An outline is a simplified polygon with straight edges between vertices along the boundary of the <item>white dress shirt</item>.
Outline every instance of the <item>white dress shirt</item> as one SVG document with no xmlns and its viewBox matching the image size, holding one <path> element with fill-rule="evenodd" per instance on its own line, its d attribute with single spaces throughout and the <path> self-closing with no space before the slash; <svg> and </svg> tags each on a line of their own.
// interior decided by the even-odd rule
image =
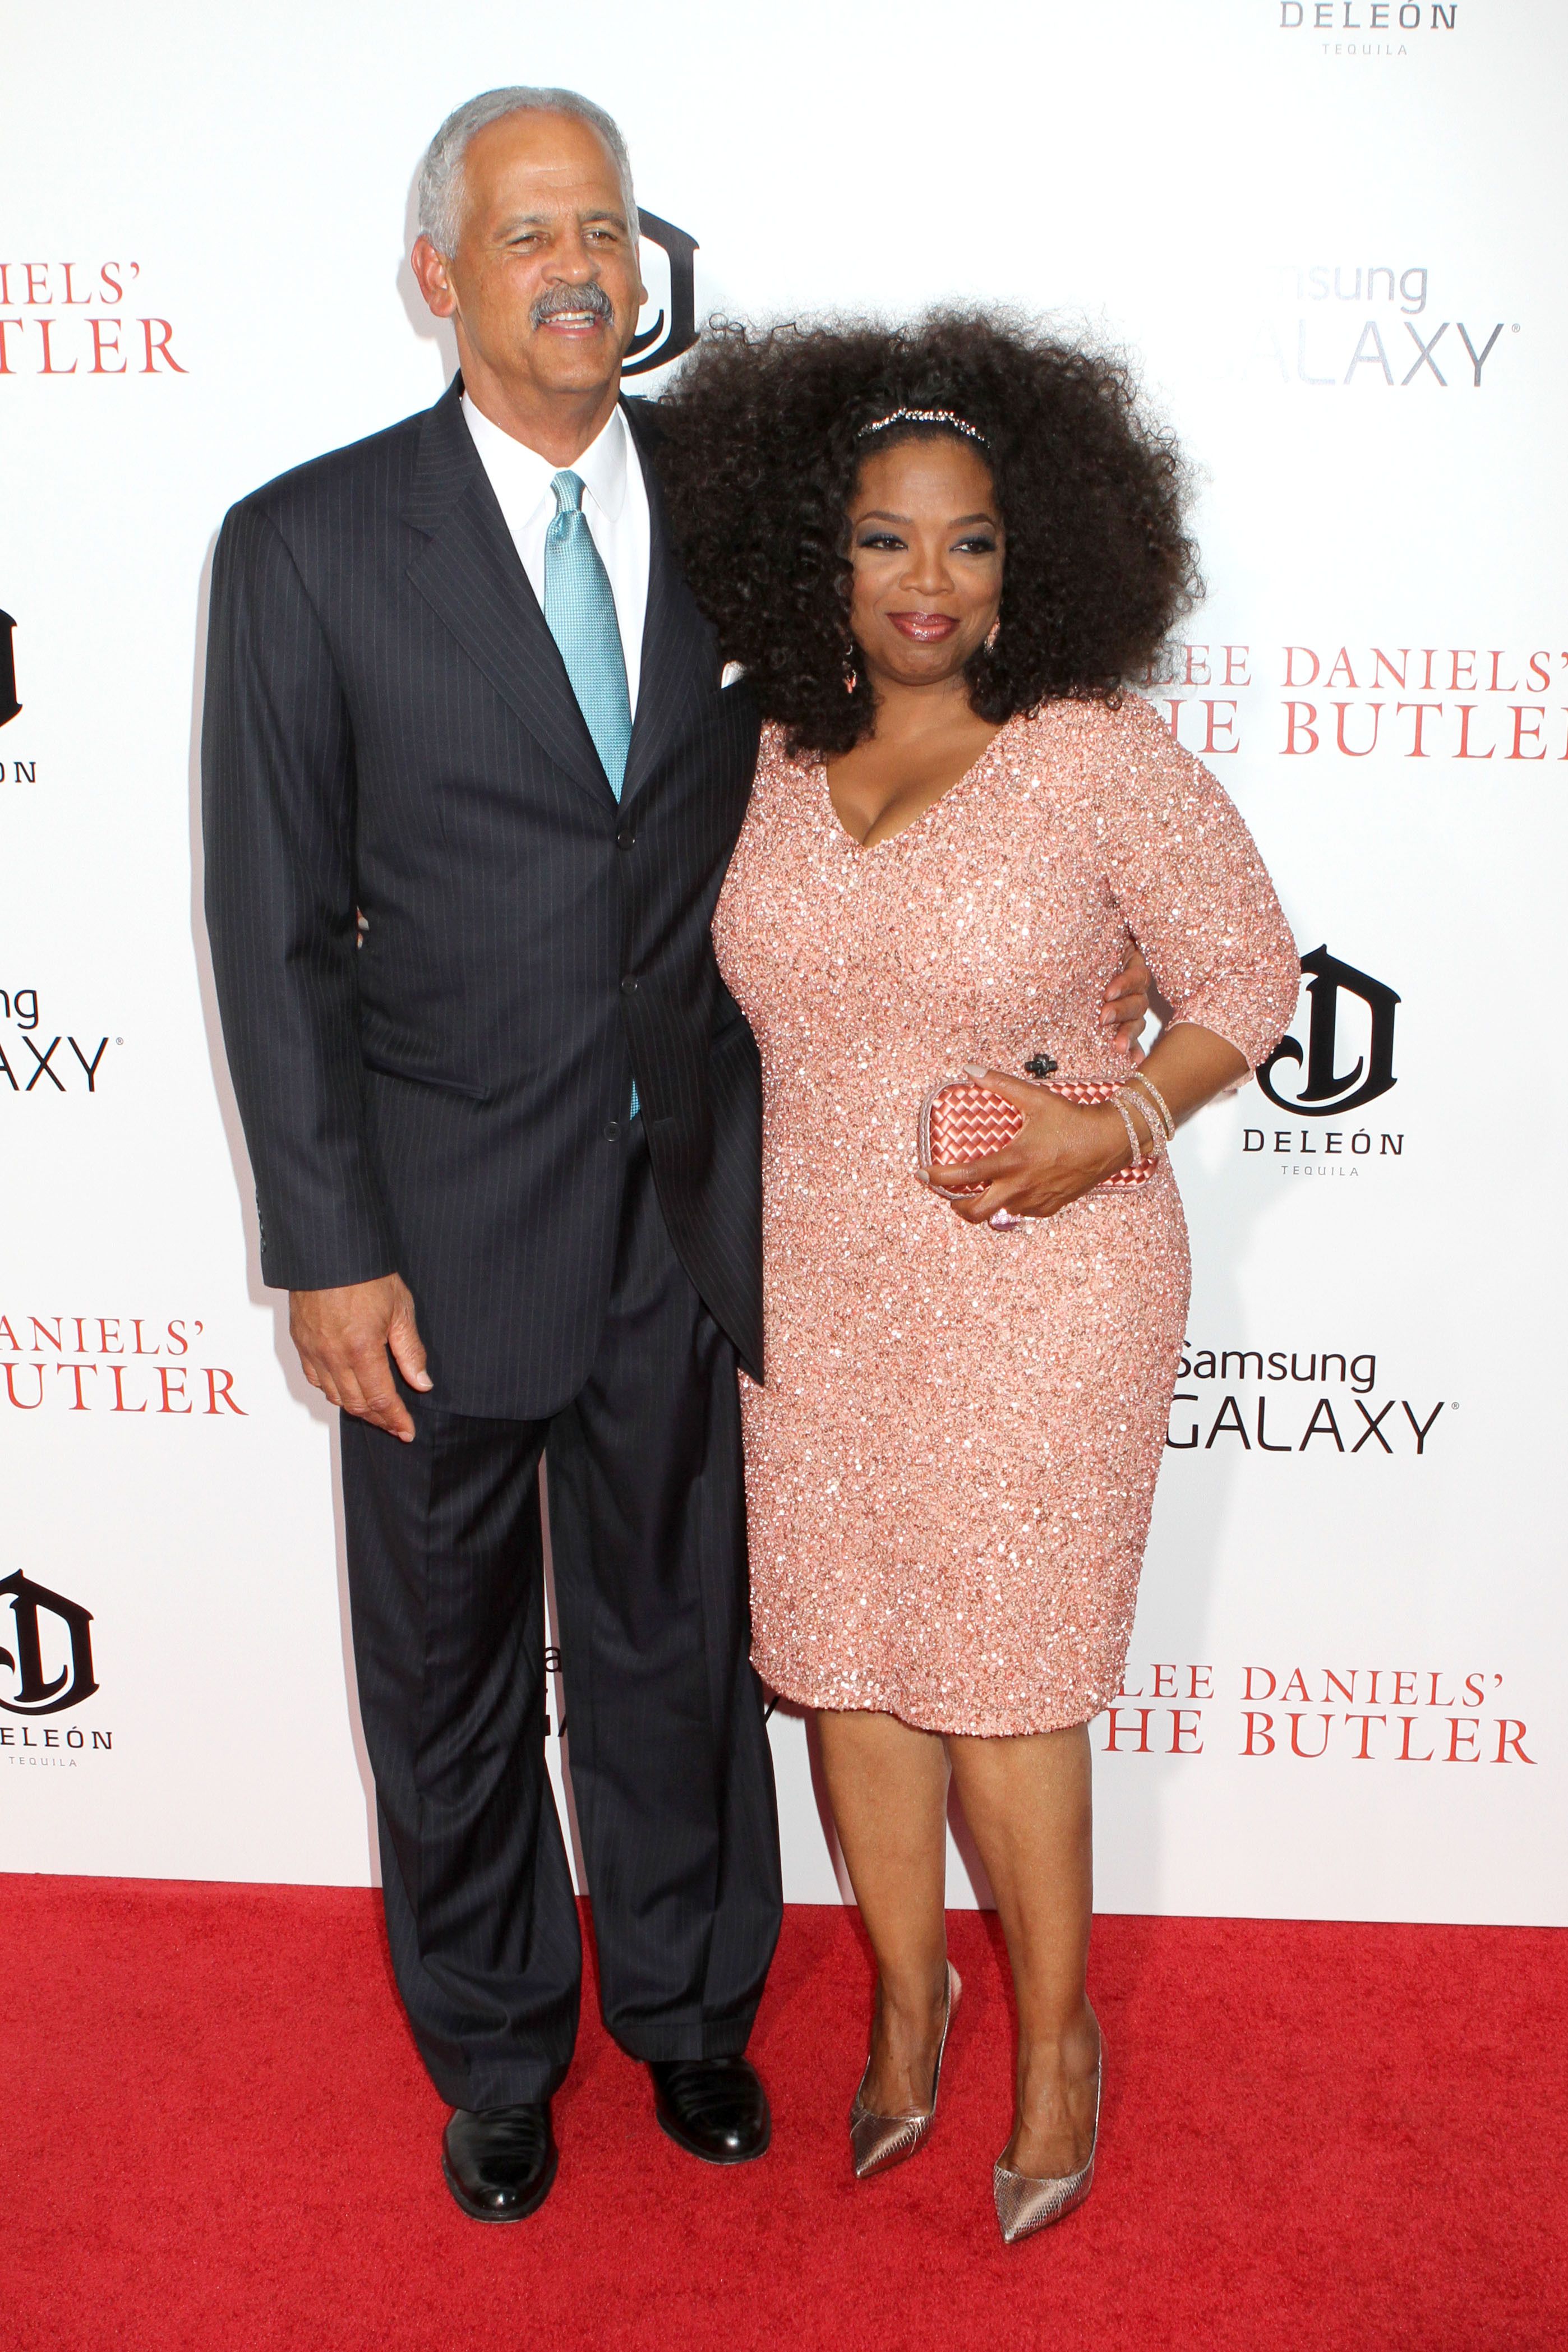
<svg viewBox="0 0 1568 2352">
<path fill-rule="evenodd" d="M 623 411 L 618 404 L 593 443 L 563 470 L 484 416 L 465 391 L 461 404 L 468 426 L 497 498 L 521 562 L 542 612 L 544 602 L 545 533 L 558 509 L 551 482 L 558 470 L 574 471 L 584 483 L 582 508 L 612 588 L 624 654 L 630 712 L 636 718 L 649 574 L 650 524 L 647 494 L 637 453 Z"/>
</svg>

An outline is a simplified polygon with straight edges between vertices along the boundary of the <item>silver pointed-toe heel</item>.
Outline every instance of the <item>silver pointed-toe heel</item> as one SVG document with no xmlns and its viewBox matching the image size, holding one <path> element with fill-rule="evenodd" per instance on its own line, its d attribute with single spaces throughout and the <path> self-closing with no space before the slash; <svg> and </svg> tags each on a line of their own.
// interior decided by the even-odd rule
<svg viewBox="0 0 1568 2352">
<path fill-rule="evenodd" d="M 1060 2221 L 1084 2201 L 1092 2187 L 1098 2137 L 1104 2055 L 1103 2045 L 1097 2063 L 1094 2135 L 1088 2160 L 1079 2171 L 1066 2176 L 1041 2179 L 1022 2175 L 997 2160 L 994 2173 L 994 2193 L 997 2218 L 1004 2243 L 1011 2244 Z"/>
<path fill-rule="evenodd" d="M 875 2114 L 864 2105 L 862 2095 L 870 2063 L 869 2058 L 849 2113 L 849 2133 L 852 2158 L 857 2178 L 864 2179 L 910 2158 L 921 2147 L 930 2131 L 935 2116 L 943 2053 L 952 2017 L 963 1987 L 956 1971 L 948 1964 L 946 2007 L 934 2071 L 931 2109 L 889 2116 Z"/>
</svg>

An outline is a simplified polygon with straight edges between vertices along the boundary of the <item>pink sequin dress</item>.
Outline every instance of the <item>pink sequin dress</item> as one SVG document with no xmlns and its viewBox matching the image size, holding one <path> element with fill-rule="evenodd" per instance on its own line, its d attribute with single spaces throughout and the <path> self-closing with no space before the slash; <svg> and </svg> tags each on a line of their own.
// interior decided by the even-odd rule
<svg viewBox="0 0 1568 2352">
<path fill-rule="evenodd" d="M 772 728 L 713 926 L 719 964 L 757 1035 L 763 1067 L 765 1388 L 742 1381 L 755 1665 L 775 1692 L 813 1707 L 886 1710 L 921 1728 L 974 1735 L 1029 1734 L 1088 1721 L 1115 1695 L 1122 1675 L 1189 1293 L 1187 1242 L 1180 1196 L 1167 1166 L 1142 1188 L 1088 1197 L 1010 1235 L 967 1224 L 913 1180 L 918 1113 L 928 1087 L 972 1062 L 1013 1069 L 1047 1050 L 1069 1078 L 1113 1075 L 1096 1016 L 1131 931 L 1178 1018 L 1203 1024 L 1259 1063 L 1294 1014 L 1300 963 L 1274 890 L 1243 822 L 1219 785 L 1141 700 L 1058 704 L 1005 725 L 970 773 L 911 826 L 866 850 L 837 819 L 820 762 L 789 761 Z"/>
</svg>

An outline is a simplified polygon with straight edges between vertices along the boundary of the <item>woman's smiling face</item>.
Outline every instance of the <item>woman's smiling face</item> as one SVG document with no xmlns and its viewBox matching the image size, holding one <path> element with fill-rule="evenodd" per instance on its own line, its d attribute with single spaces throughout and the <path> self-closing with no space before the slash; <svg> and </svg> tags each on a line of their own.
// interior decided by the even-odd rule
<svg viewBox="0 0 1568 2352">
<path fill-rule="evenodd" d="M 959 673 L 987 635 L 999 613 L 1005 541 L 990 468 L 975 444 L 945 432 L 908 439 L 866 457 L 849 508 L 849 555 L 853 569 L 850 626 L 871 675 L 909 686 L 942 683 Z"/>
</svg>

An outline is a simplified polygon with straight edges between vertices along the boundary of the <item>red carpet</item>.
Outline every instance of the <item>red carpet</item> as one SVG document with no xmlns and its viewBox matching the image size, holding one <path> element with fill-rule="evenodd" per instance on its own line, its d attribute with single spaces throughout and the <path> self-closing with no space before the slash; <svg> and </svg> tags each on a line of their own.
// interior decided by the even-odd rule
<svg viewBox="0 0 1568 2352">
<path fill-rule="evenodd" d="M 697 2167 L 655 2130 L 644 2079 L 587 2018 L 572 2081 L 555 2107 L 562 2175 L 543 2212 L 510 2231 L 471 2225 L 451 2205 L 437 2171 L 441 2107 L 419 2068 L 391 1992 L 374 1897 L 353 1892 L 8 1877 L 5 1883 L 0 2342 L 33 2352 L 252 2352 L 252 2347 L 669 2352 L 786 2351 L 998 2352 L 1559 2352 L 1568 2342 L 1568 1937 L 1549 1932 L 1102 1919 L 1090 1977 L 1110 2053 L 1100 2175 L 1088 2207 L 1058 2231 L 1004 2251 L 990 2210 L 989 2167 L 1007 2131 L 1009 2025 L 992 1922 L 955 1913 L 952 1944 L 967 1989 L 949 2053 L 939 2129 L 920 2161 L 874 2185 L 851 2180 L 844 2117 L 863 2057 L 870 1972 L 852 1920 L 826 1908 L 791 1912 L 752 2048 L 774 2098 L 775 2146 L 763 2163 L 730 2173 Z"/>
</svg>

